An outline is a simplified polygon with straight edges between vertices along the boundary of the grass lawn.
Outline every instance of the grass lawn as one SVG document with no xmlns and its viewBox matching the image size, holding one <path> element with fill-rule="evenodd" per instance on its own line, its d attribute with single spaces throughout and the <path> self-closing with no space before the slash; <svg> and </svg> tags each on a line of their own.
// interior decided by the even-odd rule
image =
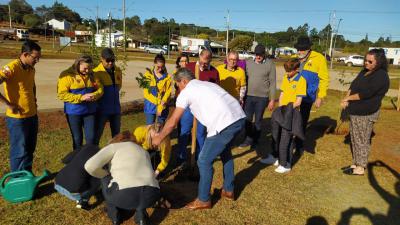
<svg viewBox="0 0 400 225">
<path fill-rule="evenodd" d="M 212 210 L 190 211 L 181 208 L 196 196 L 197 183 L 189 181 L 175 181 L 175 175 L 167 176 L 160 184 L 163 192 L 172 203 L 172 209 L 148 209 L 153 224 L 250 224 L 271 224 L 276 225 L 285 224 L 322 224 L 354 225 L 377 224 L 399 224 L 400 218 L 400 173 L 400 119 L 399 112 L 394 111 L 386 99 L 380 117 L 375 127 L 370 162 L 380 160 L 384 163 L 377 165 L 371 163 L 369 172 L 364 176 L 349 176 L 342 174 L 340 168 L 351 163 L 350 148 L 347 139 L 344 135 L 327 134 L 328 127 L 335 124 L 338 111 L 337 107 L 341 93 L 329 90 L 329 96 L 323 108 L 312 110 L 307 136 L 306 148 L 307 152 L 299 159 L 290 173 L 282 175 L 274 172 L 274 167 L 262 165 L 257 161 L 270 150 L 269 120 L 270 112 L 266 113 L 262 140 L 256 150 L 234 148 L 233 152 L 235 163 L 235 187 L 236 201 L 232 202 L 219 198 L 218 194 L 222 184 L 221 161 L 216 161 L 214 165 L 215 171 L 213 185 L 213 206 Z M 98 204 L 93 210 L 86 211 L 75 208 L 75 203 L 54 192 L 52 180 L 40 184 L 35 200 L 17 204 L 11 204 L 0 198 L 1 225 L 16 224 L 111 224 L 103 210 L 103 203 Z M 34 164 L 34 172 L 39 175 L 45 167 L 52 172 L 58 172 L 63 166 L 60 159 L 71 150 L 71 138 L 63 116 L 51 119 L 47 116 L 40 116 L 41 124 Z M 132 113 L 122 117 L 122 130 L 133 128 L 144 123 L 144 115 L 140 113 Z M 8 148 L 7 139 L 3 134 L 0 143 L 0 175 L 8 171 Z M 102 144 L 109 138 L 109 130 L 106 129 Z M 128 219 L 123 224 L 134 224 L 132 219 Z M 173 144 L 177 143 L 175 138 Z"/>
<path fill-rule="evenodd" d="M 392 78 L 394 79 L 390 79 L 390 89 L 394 89 L 398 90 L 399 88 L 400 78 Z"/>
</svg>

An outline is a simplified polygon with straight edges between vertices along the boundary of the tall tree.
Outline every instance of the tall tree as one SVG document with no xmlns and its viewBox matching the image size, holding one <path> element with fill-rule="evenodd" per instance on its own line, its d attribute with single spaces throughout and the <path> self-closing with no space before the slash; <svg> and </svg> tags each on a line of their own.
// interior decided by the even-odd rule
<svg viewBox="0 0 400 225">
<path fill-rule="evenodd" d="M 24 0 L 11 0 L 9 3 L 11 10 L 12 21 L 19 23 L 23 23 L 24 21 L 23 19 L 24 15 L 31 14 L 33 14 L 33 9 L 31 5 L 29 4 Z"/>
</svg>

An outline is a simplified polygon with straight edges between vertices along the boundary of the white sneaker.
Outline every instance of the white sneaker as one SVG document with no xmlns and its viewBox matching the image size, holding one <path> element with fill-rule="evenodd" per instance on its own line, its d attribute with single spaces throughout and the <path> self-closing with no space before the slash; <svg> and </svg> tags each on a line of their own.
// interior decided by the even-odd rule
<svg viewBox="0 0 400 225">
<path fill-rule="evenodd" d="M 271 155 L 270 154 L 265 158 L 260 160 L 261 163 L 269 165 L 274 165 L 278 163 L 278 160 Z"/>
<path fill-rule="evenodd" d="M 279 165 L 279 160 L 276 160 L 273 165 L 273 166 L 278 167 Z"/>
<path fill-rule="evenodd" d="M 291 171 L 290 164 L 288 168 L 284 167 L 280 165 L 275 169 L 275 172 L 280 173 L 286 173 L 290 171 Z"/>
</svg>

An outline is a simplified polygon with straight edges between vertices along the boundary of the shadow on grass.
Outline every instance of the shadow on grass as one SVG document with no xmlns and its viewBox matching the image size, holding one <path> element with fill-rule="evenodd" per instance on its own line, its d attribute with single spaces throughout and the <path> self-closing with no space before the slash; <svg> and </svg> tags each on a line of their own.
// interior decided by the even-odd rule
<svg viewBox="0 0 400 225">
<path fill-rule="evenodd" d="M 320 216 L 315 216 L 308 218 L 305 225 L 328 225 L 328 223 L 326 219 L 324 217 Z"/>
<path fill-rule="evenodd" d="M 247 185 L 251 183 L 258 175 L 260 171 L 267 167 L 268 165 L 261 163 L 257 161 L 253 163 L 247 168 L 242 170 L 238 173 L 236 174 L 235 179 L 235 198 L 238 199 L 243 191 Z M 250 160 L 248 161 L 252 161 L 254 160 Z"/>
<path fill-rule="evenodd" d="M 359 208 L 355 208 L 351 207 L 342 213 L 340 221 L 339 220 L 338 225 L 350 225 L 351 218 L 357 215 L 361 215 L 368 218 L 372 224 L 377 225 L 385 224 L 386 225 L 394 225 L 399 224 L 400 218 L 400 174 L 388 165 L 381 161 L 374 161 L 376 162 L 369 163 L 367 167 L 368 173 L 368 179 L 371 185 L 377 192 L 389 205 L 389 209 L 387 215 L 379 214 L 372 214 L 367 208 L 363 207 Z M 381 187 L 378 182 L 374 173 L 374 167 L 383 167 L 387 169 L 396 179 L 395 187 L 396 195 L 392 194 L 388 191 Z"/>
<path fill-rule="evenodd" d="M 308 123 L 306 131 L 306 139 L 304 144 L 305 146 L 305 150 L 311 154 L 315 154 L 315 151 L 317 140 L 321 138 L 326 134 L 329 133 L 332 128 L 332 127 L 336 127 L 336 120 L 335 120 L 328 116 L 323 116 L 314 119 L 308 122 Z"/>
<path fill-rule="evenodd" d="M 54 188 L 54 183 L 53 181 L 56 176 L 57 176 L 58 172 L 53 172 L 55 173 L 51 173 L 40 183 L 44 183 L 46 184 L 38 185 L 35 194 L 35 199 L 40 199 L 44 197 L 48 196 L 56 192 L 56 191 Z M 49 182 L 50 181 L 52 182 Z"/>
</svg>

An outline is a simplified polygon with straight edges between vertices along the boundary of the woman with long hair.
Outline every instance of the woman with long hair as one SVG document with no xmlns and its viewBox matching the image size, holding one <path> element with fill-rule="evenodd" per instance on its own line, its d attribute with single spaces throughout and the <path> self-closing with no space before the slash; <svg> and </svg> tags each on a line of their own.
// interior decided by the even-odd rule
<svg viewBox="0 0 400 225">
<path fill-rule="evenodd" d="M 160 172 L 162 172 L 167 166 L 169 162 L 171 154 L 171 147 L 170 138 L 168 137 L 163 140 L 158 146 L 154 146 L 152 143 L 152 137 L 155 134 L 160 132 L 162 128 L 162 124 L 159 123 L 155 123 L 151 125 L 145 125 L 137 127 L 134 131 L 133 134 L 135 138 L 135 143 L 141 145 L 145 150 L 149 151 L 153 150 L 158 151 L 160 152 L 161 160 L 157 167 L 155 171 L 155 176 L 158 176 Z"/>
<path fill-rule="evenodd" d="M 62 72 L 59 77 L 58 81 L 57 92 L 58 98 L 64 102 L 64 111 L 66 115 L 68 124 L 72 135 L 73 143 L 73 150 L 79 149 L 83 143 L 83 133 L 85 133 L 85 138 L 86 144 L 95 144 L 95 114 L 97 109 L 97 105 L 96 101 L 103 95 L 103 87 L 100 81 L 94 77 L 92 69 L 93 67 L 93 61 L 91 57 L 87 55 L 83 55 L 76 59 L 72 67 Z"/>
<path fill-rule="evenodd" d="M 342 100 L 341 105 L 343 109 L 347 108 L 350 116 L 350 127 L 351 145 L 353 164 L 343 168 L 343 173 L 351 175 L 363 175 L 368 162 L 368 158 L 371 146 L 371 135 L 374 123 L 377 121 L 382 100 L 387 92 L 389 88 L 388 63 L 383 49 L 371 49 L 366 54 L 364 63 L 364 67 L 358 75 L 352 82 L 346 96 Z"/>
</svg>

